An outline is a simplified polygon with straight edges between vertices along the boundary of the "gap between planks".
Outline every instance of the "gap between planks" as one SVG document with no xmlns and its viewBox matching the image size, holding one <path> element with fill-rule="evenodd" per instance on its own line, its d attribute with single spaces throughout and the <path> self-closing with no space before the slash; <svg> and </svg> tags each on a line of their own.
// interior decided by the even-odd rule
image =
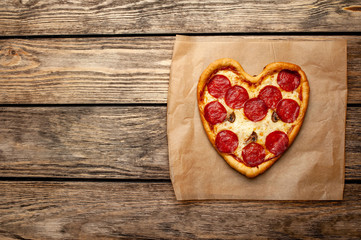
<svg viewBox="0 0 361 240">
<path fill-rule="evenodd" d="M 104 182 L 104 183 L 109 182 L 115 183 L 119 182 L 126 183 L 169 183 L 172 181 L 169 179 L 125 179 L 123 178 L 119 179 L 113 178 L 115 179 L 99 178 L 71 178 L 49 177 L 0 177 L 0 182 L 5 182 L 3 181 L 12 182 L 101 182 L 99 183 Z M 361 183 L 361 179 L 360 181 L 355 181 L 355 183 Z"/>
<path fill-rule="evenodd" d="M 62 178 L 42 177 L 0 177 L 0 182 L 55 182 L 91 182 L 108 183 L 106 182 L 113 183 L 171 183 L 171 179 L 118 179 L 96 178 Z M 361 179 L 345 179 L 345 184 L 361 184 Z"/>
<path fill-rule="evenodd" d="M 146 37 L 174 37 L 178 35 L 197 36 L 241 36 L 239 37 L 245 36 L 250 37 L 255 36 L 260 37 L 264 36 L 268 37 L 275 36 L 286 36 L 301 37 L 305 36 L 309 37 L 311 36 L 315 37 L 320 36 L 330 37 L 345 36 L 361 36 L 361 32 L 233 32 L 211 33 L 213 32 L 199 33 L 178 32 L 176 33 L 144 33 L 112 34 L 79 34 L 61 35 L 63 34 L 55 35 L 26 35 L 24 36 L 20 35 L 0 36 L 0 40 L 3 39 L 43 39 L 70 38 L 68 39 L 77 38 L 107 38 Z"/>
</svg>

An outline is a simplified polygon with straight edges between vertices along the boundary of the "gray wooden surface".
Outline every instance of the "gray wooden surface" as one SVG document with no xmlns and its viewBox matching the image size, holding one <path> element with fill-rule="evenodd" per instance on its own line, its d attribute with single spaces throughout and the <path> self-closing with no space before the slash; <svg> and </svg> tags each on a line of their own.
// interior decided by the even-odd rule
<svg viewBox="0 0 361 240">
<path fill-rule="evenodd" d="M 45 1 L 37 0 L 3 0 L 1 4 L 0 29 L 0 34 L 9 36 L 30 35 L 109 34 L 135 34 L 204 33 L 240 33 L 285 32 L 358 32 L 361 27 L 360 4 L 358 0 L 329 1 L 325 0 L 317 1 L 307 0 L 302 2 L 285 0 L 275 1 L 245 1 L 229 0 L 225 1 L 165 0 L 161 1 L 153 0 L 130 0 L 124 1 L 110 0 L 74 1 L 52 0 Z"/>
<path fill-rule="evenodd" d="M 361 1 L 187 1 L 103 0 L 81 1 L 5 0 L 0 3 L 0 239 L 231 239 L 358 239 L 361 235 L 361 83 Z M 176 201 L 169 176 L 166 128 L 166 106 L 172 51 L 176 34 L 213 35 L 236 35 L 240 37 L 276 40 L 296 39 L 333 38 L 348 40 L 348 57 L 347 68 L 348 100 L 346 130 L 346 153 L 344 201 Z"/>
<path fill-rule="evenodd" d="M 0 185 L 2 197 L 7 199 L 1 202 L 0 207 L 2 213 L 0 235 L 2 239 L 133 239 L 260 239 L 356 239 L 360 234 L 360 229 L 358 225 L 361 213 L 360 200 L 361 191 L 360 184 L 346 184 L 344 201 L 281 201 L 176 201 L 171 184 L 167 182 L 55 182 L 34 181 L 26 182 L 20 181 L 12 182 L 2 181 Z"/>
<path fill-rule="evenodd" d="M 0 81 L 1 85 L 0 92 L 0 103 L 7 104 L 57 104 L 124 103 L 167 103 L 168 84 L 173 47 L 175 36 L 103 37 L 64 38 L 6 39 L 0 40 Z M 348 43 L 348 103 L 361 103 L 361 38 L 356 35 L 343 35 L 341 36 L 320 36 L 326 39 L 346 39 Z M 281 36 L 273 35 L 271 36 L 242 36 L 246 39 L 290 40 L 310 40 L 315 36 Z"/>
</svg>

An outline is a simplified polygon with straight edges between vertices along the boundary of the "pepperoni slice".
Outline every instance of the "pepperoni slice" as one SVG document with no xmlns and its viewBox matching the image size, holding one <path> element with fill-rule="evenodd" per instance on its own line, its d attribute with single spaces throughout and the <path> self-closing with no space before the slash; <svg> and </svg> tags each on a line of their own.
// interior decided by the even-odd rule
<svg viewBox="0 0 361 240">
<path fill-rule="evenodd" d="M 237 149 L 238 145 L 238 138 L 236 134 L 229 130 L 223 130 L 217 134 L 215 142 L 216 146 L 220 152 L 225 153 L 232 153 Z"/>
<path fill-rule="evenodd" d="M 208 91 L 212 96 L 217 98 L 221 98 L 225 97 L 225 95 L 228 89 L 231 88 L 231 84 L 228 78 L 222 75 L 216 75 L 214 76 L 213 76 L 207 85 L 208 89 Z"/>
<path fill-rule="evenodd" d="M 265 158 L 265 151 L 264 147 L 257 143 L 252 142 L 243 148 L 242 153 L 243 161 L 248 165 L 251 167 L 253 167 L 257 166 L 263 162 L 264 162 Z"/>
<path fill-rule="evenodd" d="M 291 99 L 282 99 L 277 106 L 277 108 L 276 112 L 279 117 L 283 122 L 290 123 L 294 122 L 297 118 L 299 114 L 300 107 L 297 102 Z"/>
<path fill-rule="evenodd" d="M 225 96 L 225 101 L 228 106 L 234 109 L 239 109 L 243 107 L 245 102 L 249 99 L 249 96 L 247 90 L 241 86 L 235 85 L 228 90 Z"/>
<path fill-rule="evenodd" d="M 265 143 L 266 147 L 268 150 L 269 151 L 277 156 L 281 154 L 288 148 L 289 142 L 288 136 L 284 132 L 280 131 L 275 131 L 271 133 L 266 137 L 266 141 Z"/>
<path fill-rule="evenodd" d="M 207 104 L 204 109 L 204 115 L 206 120 L 213 125 L 218 124 L 216 123 L 221 123 L 225 120 L 227 116 L 227 112 L 225 108 L 222 104 L 217 101 L 214 101 Z"/>
<path fill-rule="evenodd" d="M 262 100 L 264 101 L 268 108 L 275 109 L 278 103 L 282 98 L 282 96 L 281 92 L 277 87 L 269 85 L 269 86 L 264 87 L 260 92 L 258 97 Z"/>
<path fill-rule="evenodd" d="M 299 86 L 301 77 L 299 73 L 295 71 L 285 70 L 281 70 L 283 71 L 280 71 L 277 77 L 277 82 L 278 84 L 283 90 L 288 91 L 292 91 L 296 89 Z"/>
<path fill-rule="evenodd" d="M 249 120 L 256 122 L 262 120 L 267 114 L 268 109 L 267 106 L 264 101 L 258 98 L 254 98 L 247 100 L 244 106 L 244 113 Z"/>
</svg>

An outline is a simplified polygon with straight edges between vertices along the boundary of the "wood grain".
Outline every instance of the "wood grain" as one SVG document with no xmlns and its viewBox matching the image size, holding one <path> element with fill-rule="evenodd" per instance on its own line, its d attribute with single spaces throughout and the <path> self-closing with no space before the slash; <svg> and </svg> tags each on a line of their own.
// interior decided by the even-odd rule
<svg viewBox="0 0 361 240">
<path fill-rule="evenodd" d="M 239 239 L 359 239 L 361 232 L 360 222 L 361 216 L 361 106 L 361 25 L 360 2 L 356 0 L 311 1 L 255 1 L 243 0 L 209 1 L 101 0 L 79 1 L 49 0 L 2 0 L 0 4 L 0 220 L 0 239 Z M 313 36 L 309 34 L 337 34 L 335 38 L 348 40 L 348 101 L 346 135 L 346 179 L 344 201 L 176 201 L 169 176 L 166 130 L 166 106 L 170 67 L 175 34 L 233 34 L 245 38 L 251 38 L 240 34 L 260 35 L 255 38 L 275 40 L 305 40 L 327 36 Z M 287 33 L 304 33 L 310 36 L 286 36 Z"/>
<path fill-rule="evenodd" d="M 346 130 L 345 142 L 346 146 L 345 152 L 346 160 L 346 173 L 350 173 L 356 171 L 359 172 L 349 179 L 357 180 L 355 179 L 361 179 L 361 160 L 360 162 L 361 156 L 361 107 L 352 107 L 347 109 Z"/>
<path fill-rule="evenodd" d="M 219 33 L 246 32 L 254 33 L 263 32 L 361 32 L 361 16 L 359 12 L 360 2 L 356 0 L 313 1 L 309 0 L 300 2 L 283 0 L 276 3 L 269 1 L 251 1 L 247 0 L 239 1 L 232 0 L 222 1 L 187 1 L 183 0 L 177 1 L 170 0 L 160 1 L 135 0 L 119 1 L 112 0 L 74 1 L 52 0 L 47 1 L 31 0 L 2 0 L 0 6 L 0 35 L 7 36 L 44 35 L 95 34 L 128 34 L 151 33 Z"/>
<path fill-rule="evenodd" d="M 82 107 L 0 108 L 0 168 L 1 176 L 73 177 L 78 178 L 114 178 L 123 179 L 140 178 L 169 179 L 166 131 L 166 107 L 104 107 Z"/>
<path fill-rule="evenodd" d="M 117 239 L 121 238 L 132 239 L 240 239 L 311 239 L 315 238 L 336 239 L 344 238 L 355 239 L 360 236 L 361 230 L 359 222 L 361 215 L 361 184 L 346 184 L 343 201 L 225 201 L 176 201 L 171 183 L 167 183 L 75 182 L 0 182 L 1 195 L 0 210 L 0 238 L 5 239 Z"/>
<path fill-rule="evenodd" d="M 169 174 L 166 129 L 166 107 L 108 106 L 104 107 L 6 107 L 0 108 L 0 176 L 5 177 L 54 177 L 77 178 L 140 179 L 169 179 Z M 346 180 L 361 180 L 361 175 L 361 120 L 361 108 L 350 106 L 347 110 L 346 139 Z"/>
<path fill-rule="evenodd" d="M 154 37 L 147 37 L 62 38 L 44 39 L 12 39 L 0 40 L 0 104 L 65 104 L 78 103 L 82 104 L 89 103 L 166 103 L 174 37 Z M 348 39 L 348 103 L 361 103 L 361 38 L 357 36 L 339 36 L 331 39 Z M 316 37 L 302 36 L 259 36 L 251 38 L 271 40 L 312 40 Z M 250 37 L 241 37 L 245 39 L 250 39 Z M 329 39 L 329 37 L 320 37 Z"/>
<path fill-rule="evenodd" d="M 166 102 L 172 51 L 172 38 L 166 37 L 131 37 L 127 38 L 90 38 L 64 39 L 0 40 L 0 83 L 2 87 L 0 91 L 0 103 L 42 103 L 46 104 L 57 103 L 150 103 Z"/>
</svg>

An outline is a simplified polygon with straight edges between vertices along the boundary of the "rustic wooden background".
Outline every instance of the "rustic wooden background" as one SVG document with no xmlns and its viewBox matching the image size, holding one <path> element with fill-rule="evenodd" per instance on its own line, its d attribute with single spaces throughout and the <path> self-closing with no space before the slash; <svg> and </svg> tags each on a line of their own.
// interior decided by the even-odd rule
<svg viewBox="0 0 361 240">
<path fill-rule="evenodd" d="M 0 239 L 107 239 L 130 238 L 215 239 L 268 238 L 287 239 L 316 238 L 337 239 L 341 238 L 358 239 L 361 233 L 361 1 L 344 1 L 237 1 L 233 0 L 217 1 L 94 0 L 80 1 L 48 0 L 1 0 L 0 5 Z M 348 39 L 348 99 L 346 133 L 346 161 L 344 201 L 176 201 L 169 176 L 166 128 L 166 104 L 172 49 L 176 34 L 201 35 L 234 35 L 267 39 L 309 39 L 315 36 Z"/>
</svg>

